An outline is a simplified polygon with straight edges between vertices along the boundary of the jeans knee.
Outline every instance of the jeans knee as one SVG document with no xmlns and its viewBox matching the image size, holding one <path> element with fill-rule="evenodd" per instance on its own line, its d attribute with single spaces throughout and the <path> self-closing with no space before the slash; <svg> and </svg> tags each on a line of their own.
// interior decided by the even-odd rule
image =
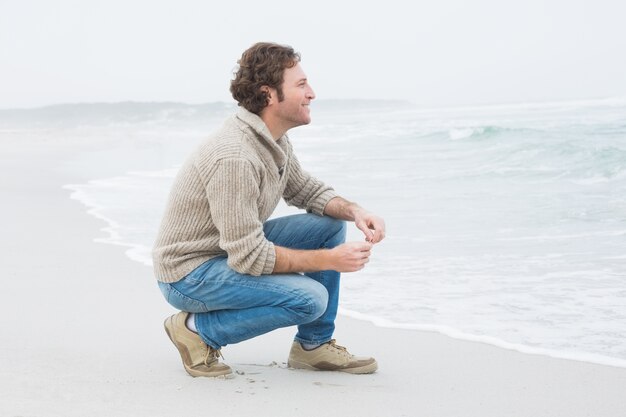
<svg viewBox="0 0 626 417">
<path fill-rule="evenodd" d="M 302 316 L 302 324 L 314 321 L 325 313 L 328 305 L 328 301 L 329 297 L 328 292 L 323 285 L 316 283 L 317 285 L 314 291 L 307 291 L 303 304 L 300 307 L 300 312 Z"/>
<path fill-rule="evenodd" d="M 322 291 L 314 298 L 312 311 L 311 315 L 315 317 L 311 320 L 317 319 L 324 314 L 327 308 L 328 304 L 329 297 L 328 292 L 326 288 L 322 287 Z"/>
</svg>

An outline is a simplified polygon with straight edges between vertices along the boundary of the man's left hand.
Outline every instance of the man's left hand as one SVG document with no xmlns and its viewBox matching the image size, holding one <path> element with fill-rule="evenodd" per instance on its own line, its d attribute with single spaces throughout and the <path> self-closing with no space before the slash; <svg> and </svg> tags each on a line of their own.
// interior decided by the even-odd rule
<svg viewBox="0 0 626 417">
<path fill-rule="evenodd" d="M 383 240 L 385 236 L 385 223 L 382 218 L 364 210 L 358 210 L 354 215 L 355 220 L 354 220 L 356 227 L 362 231 L 365 235 L 365 241 L 375 244 Z"/>
</svg>

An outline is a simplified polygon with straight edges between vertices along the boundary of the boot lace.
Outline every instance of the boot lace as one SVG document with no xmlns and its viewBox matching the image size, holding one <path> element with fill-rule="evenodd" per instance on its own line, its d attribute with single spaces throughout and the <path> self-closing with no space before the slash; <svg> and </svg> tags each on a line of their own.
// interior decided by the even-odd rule
<svg viewBox="0 0 626 417">
<path fill-rule="evenodd" d="M 331 339 L 328 343 L 335 348 L 339 350 L 341 350 L 347 353 L 347 348 L 343 346 L 337 344 L 335 339 Z"/>
<path fill-rule="evenodd" d="M 224 359 L 224 358 L 221 352 L 221 349 L 215 349 L 209 346 L 206 347 L 208 347 L 206 356 L 204 360 L 204 364 L 207 366 L 215 362 L 220 358 Z"/>
</svg>

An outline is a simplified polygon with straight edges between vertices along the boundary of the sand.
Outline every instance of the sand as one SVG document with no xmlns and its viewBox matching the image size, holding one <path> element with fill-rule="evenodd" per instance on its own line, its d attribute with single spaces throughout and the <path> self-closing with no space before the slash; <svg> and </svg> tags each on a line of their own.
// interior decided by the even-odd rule
<svg viewBox="0 0 626 417">
<path fill-rule="evenodd" d="M 83 182 L 94 177 L 121 174 L 106 143 L 100 141 L 55 143 L 23 137 L 3 138 L 0 144 L 0 175 L 2 232 L 1 249 L 4 289 L 0 312 L 0 416 L 14 417 L 65 416 L 313 416 L 326 415 L 359 416 L 522 416 L 527 417 L 626 416 L 626 369 L 519 353 L 479 343 L 460 341 L 436 333 L 378 328 L 368 323 L 342 317 L 338 320 L 336 338 L 354 352 L 376 356 L 380 370 L 372 376 L 290 370 L 285 364 L 294 329 L 284 329 L 223 349 L 225 360 L 237 373 L 231 380 L 192 378 L 183 371 L 178 354 L 163 330 L 162 321 L 174 311 L 163 299 L 155 284 L 151 269 L 127 258 L 122 247 L 93 242 L 102 235 L 103 222 L 87 214 L 83 205 L 71 199 L 63 184 Z M 87 165 L 81 162 L 105 150 L 101 166 Z"/>
</svg>

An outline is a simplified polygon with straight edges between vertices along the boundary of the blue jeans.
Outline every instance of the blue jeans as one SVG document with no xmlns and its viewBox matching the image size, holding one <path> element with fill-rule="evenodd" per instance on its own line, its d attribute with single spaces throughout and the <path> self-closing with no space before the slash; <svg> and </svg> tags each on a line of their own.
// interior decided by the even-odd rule
<svg viewBox="0 0 626 417">
<path fill-rule="evenodd" d="M 240 342 L 282 327 L 298 325 L 298 331 L 294 339 L 302 343 L 319 344 L 332 340 L 338 304 L 340 272 L 330 270 L 301 274 L 296 273 L 253 276 L 236 272 L 227 265 L 227 257 L 218 257 L 205 262 L 181 280 L 171 284 L 159 282 L 159 287 L 169 303 L 179 310 L 195 313 L 195 324 L 200 336 L 209 346 L 218 349 L 228 344 Z M 309 249 L 332 248 L 345 242 L 346 223 L 328 216 L 321 217 L 313 214 L 297 214 L 267 221 L 264 225 L 264 233 L 267 239 L 277 245 L 295 249 Z"/>
</svg>

